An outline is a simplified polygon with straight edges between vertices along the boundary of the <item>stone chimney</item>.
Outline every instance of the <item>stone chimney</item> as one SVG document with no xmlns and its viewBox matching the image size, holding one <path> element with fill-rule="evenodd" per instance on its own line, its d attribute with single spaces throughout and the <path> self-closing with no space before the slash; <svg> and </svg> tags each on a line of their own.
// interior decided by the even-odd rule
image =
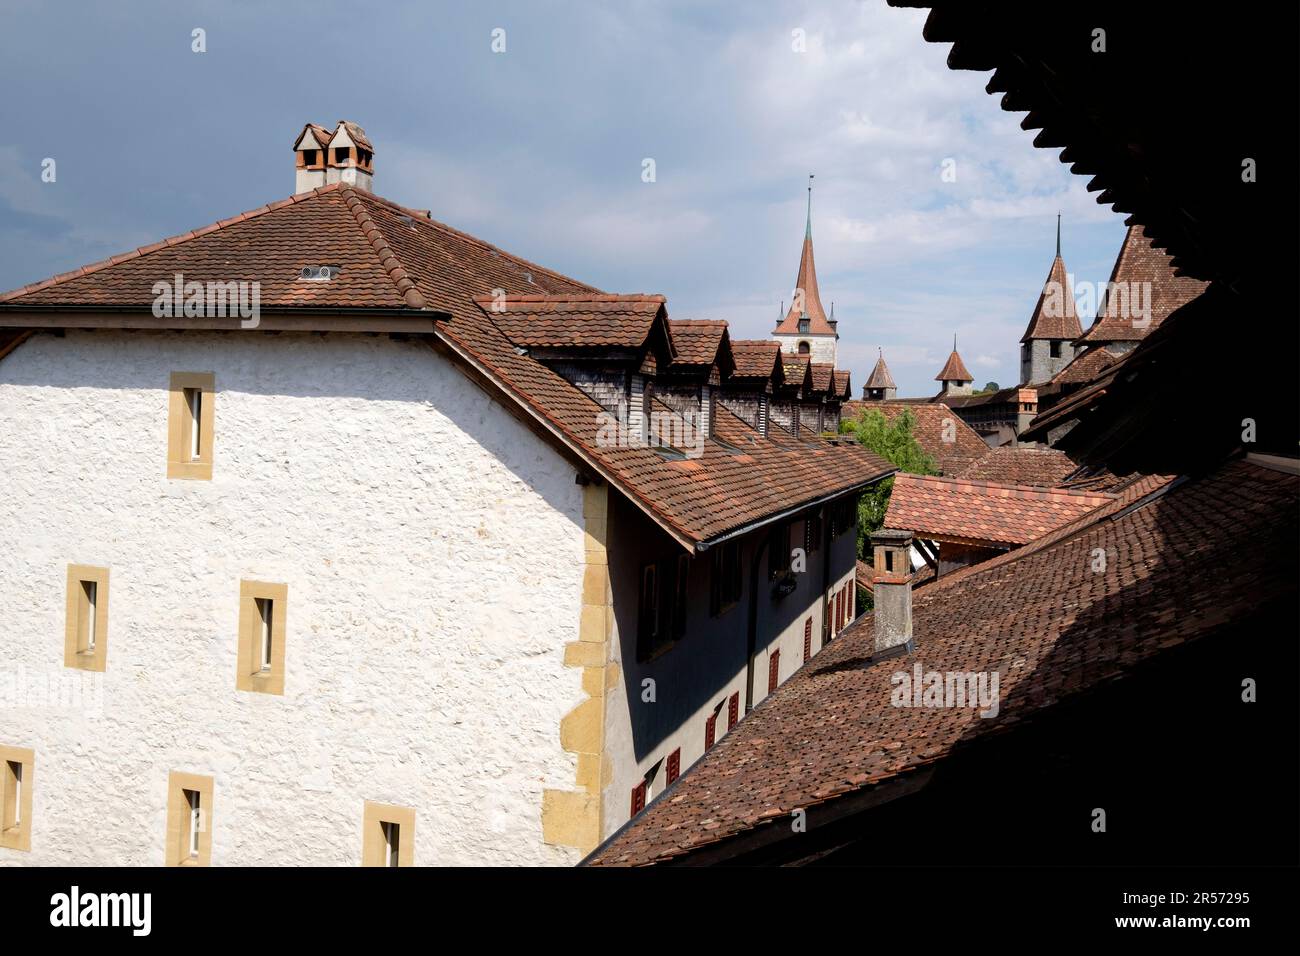
<svg viewBox="0 0 1300 956">
<path fill-rule="evenodd" d="M 363 129 L 355 123 L 341 120 L 332 131 L 314 124 L 306 124 L 294 145 L 296 173 L 295 192 L 299 193 L 339 182 L 344 182 L 367 191 L 372 191 L 373 169 L 373 148 Z"/>
<path fill-rule="evenodd" d="M 874 653 L 879 654 L 899 646 L 905 646 L 910 652 L 912 644 L 912 577 L 910 561 L 911 532 L 902 530 L 881 529 L 871 535 L 871 543 L 874 551 L 873 584 L 874 612 Z"/>
<path fill-rule="evenodd" d="M 1038 397 L 1036 388 L 1020 387 L 1018 391 L 1017 422 L 1017 435 L 1024 432 L 1037 414 Z"/>
</svg>

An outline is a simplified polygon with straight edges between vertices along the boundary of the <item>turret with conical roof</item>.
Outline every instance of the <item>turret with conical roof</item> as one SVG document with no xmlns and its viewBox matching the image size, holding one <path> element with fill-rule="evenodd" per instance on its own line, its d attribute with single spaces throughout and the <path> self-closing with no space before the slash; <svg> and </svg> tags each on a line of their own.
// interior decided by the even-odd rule
<svg viewBox="0 0 1300 956">
<path fill-rule="evenodd" d="M 810 356 L 812 361 L 836 365 L 838 335 L 834 318 L 828 318 L 821 302 L 816 273 L 811 228 L 811 201 L 812 175 L 809 176 L 806 227 L 792 302 L 790 308 L 776 326 L 773 335 L 781 344 L 782 352 Z"/>
<path fill-rule="evenodd" d="M 879 350 L 878 360 L 866 382 L 863 389 L 863 400 L 870 401 L 893 400 L 896 396 L 897 389 L 896 384 L 883 358 L 883 350 Z"/>
<path fill-rule="evenodd" d="M 954 333 L 953 349 L 940 373 L 935 378 L 942 383 L 942 395 L 970 395 L 972 391 L 973 376 L 968 371 L 957 350 L 956 336 Z"/>
<path fill-rule="evenodd" d="M 1074 341 L 1080 337 L 1082 331 L 1075 307 L 1072 287 L 1061 255 L 1060 242 L 1060 217 L 1058 213 L 1056 253 L 1046 281 L 1025 332 L 1021 339 L 1021 382 L 1028 385 L 1045 383 L 1071 362 L 1075 353 Z"/>
</svg>

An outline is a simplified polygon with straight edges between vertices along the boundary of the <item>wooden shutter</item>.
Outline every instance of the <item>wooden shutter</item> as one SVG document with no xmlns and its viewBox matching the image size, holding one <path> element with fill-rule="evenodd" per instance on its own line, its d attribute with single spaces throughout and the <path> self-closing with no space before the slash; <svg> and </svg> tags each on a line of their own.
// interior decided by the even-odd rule
<svg viewBox="0 0 1300 956">
<path fill-rule="evenodd" d="M 716 739 L 716 728 L 718 713 L 715 712 L 707 718 L 706 722 L 705 745 L 706 750 L 710 749 L 714 744 Z"/>
<path fill-rule="evenodd" d="M 769 659 L 769 685 L 768 689 L 769 693 L 773 692 L 778 686 L 779 668 L 779 659 L 780 651 L 777 649 L 771 652 Z"/>
<path fill-rule="evenodd" d="M 670 786 L 680 776 L 680 766 L 681 750 L 678 748 L 671 753 L 667 759 L 666 780 Z"/>
<path fill-rule="evenodd" d="M 811 658 L 812 622 L 812 618 L 808 617 L 805 623 L 803 651 L 803 659 L 805 663 Z"/>
<path fill-rule="evenodd" d="M 633 789 L 631 797 L 631 816 L 635 817 L 640 812 L 644 809 L 646 804 L 647 785 L 644 780 Z"/>
<path fill-rule="evenodd" d="M 728 706 L 728 730 L 734 727 L 738 721 L 739 713 L 739 692 L 735 692 L 731 697 Z"/>
</svg>

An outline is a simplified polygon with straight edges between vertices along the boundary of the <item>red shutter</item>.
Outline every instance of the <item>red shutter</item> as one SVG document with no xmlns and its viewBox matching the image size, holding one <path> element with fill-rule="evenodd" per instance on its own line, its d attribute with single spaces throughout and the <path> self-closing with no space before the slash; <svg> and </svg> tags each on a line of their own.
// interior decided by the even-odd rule
<svg viewBox="0 0 1300 956">
<path fill-rule="evenodd" d="M 714 745 L 716 738 L 716 727 L 718 714 L 715 711 L 706 721 L 705 746 L 706 750 L 710 748 Z"/>
<path fill-rule="evenodd" d="M 642 781 L 633 789 L 631 797 L 631 816 L 635 817 L 640 812 L 644 809 L 646 804 L 647 786 L 646 782 Z"/>
<path fill-rule="evenodd" d="M 670 785 L 680 776 L 680 764 L 681 750 L 678 748 L 671 753 L 667 759 L 667 784 Z"/>
<path fill-rule="evenodd" d="M 769 685 L 768 689 L 769 693 L 774 692 L 778 685 L 779 669 L 779 660 L 780 650 L 772 650 L 769 660 Z"/>
<path fill-rule="evenodd" d="M 739 693 L 737 692 L 730 697 L 728 708 L 728 730 L 735 726 L 738 721 L 739 711 Z"/>
<path fill-rule="evenodd" d="M 803 659 L 805 663 L 811 658 L 812 620 L 810 616 L 805 623 L 803 654 Z"/>
</svg>

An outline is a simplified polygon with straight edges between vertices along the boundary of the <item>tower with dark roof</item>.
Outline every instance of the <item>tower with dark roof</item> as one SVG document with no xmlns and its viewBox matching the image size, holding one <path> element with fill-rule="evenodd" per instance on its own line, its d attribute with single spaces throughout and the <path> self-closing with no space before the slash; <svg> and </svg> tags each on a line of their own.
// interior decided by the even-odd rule
<svg viewBox="0 0 1300 956">
<path fill-rule="evenodd" d="M 883 401 L 893 400 L 896 396 L 897 389 L 896 384 L 883 358 L 883 350 L 881 350 L 877 362 L 863 387 L 863 401 Z"/>
<path fill-rule="evenodd" d="M 964 364 L 957 350 L 956 336 L 954 334 L 953 349 L 944 366 L 935 379 L 941 382 L 941 395 L 972 395 L 972 388 L 973 378 Z"/>
<path fill-rule="evenodd" d="M 791 354 L 809 356 L 812 362 L 836 364 L 838 335 L 833 314 L 828 318 L 820 300 L 815 267 L 811 227 L 811 175 L 808 190 L 808 206 L 805 234 L 791 307 L 775 328 L 772 336 L 780 342 L 782 351 Z"/>
<path fill-rule="evenodd" d="M 1082 333 L 1074 302 L 1073 292 L 1060 250 L 1060 217 L 1058 213 L 1056 253 L 1046 281 L 1021 342 L 1021 384 L 1032 385 L 1046 383 L 1072 361 L 1075 355 L 1075 341 Z"/>
</svg>

